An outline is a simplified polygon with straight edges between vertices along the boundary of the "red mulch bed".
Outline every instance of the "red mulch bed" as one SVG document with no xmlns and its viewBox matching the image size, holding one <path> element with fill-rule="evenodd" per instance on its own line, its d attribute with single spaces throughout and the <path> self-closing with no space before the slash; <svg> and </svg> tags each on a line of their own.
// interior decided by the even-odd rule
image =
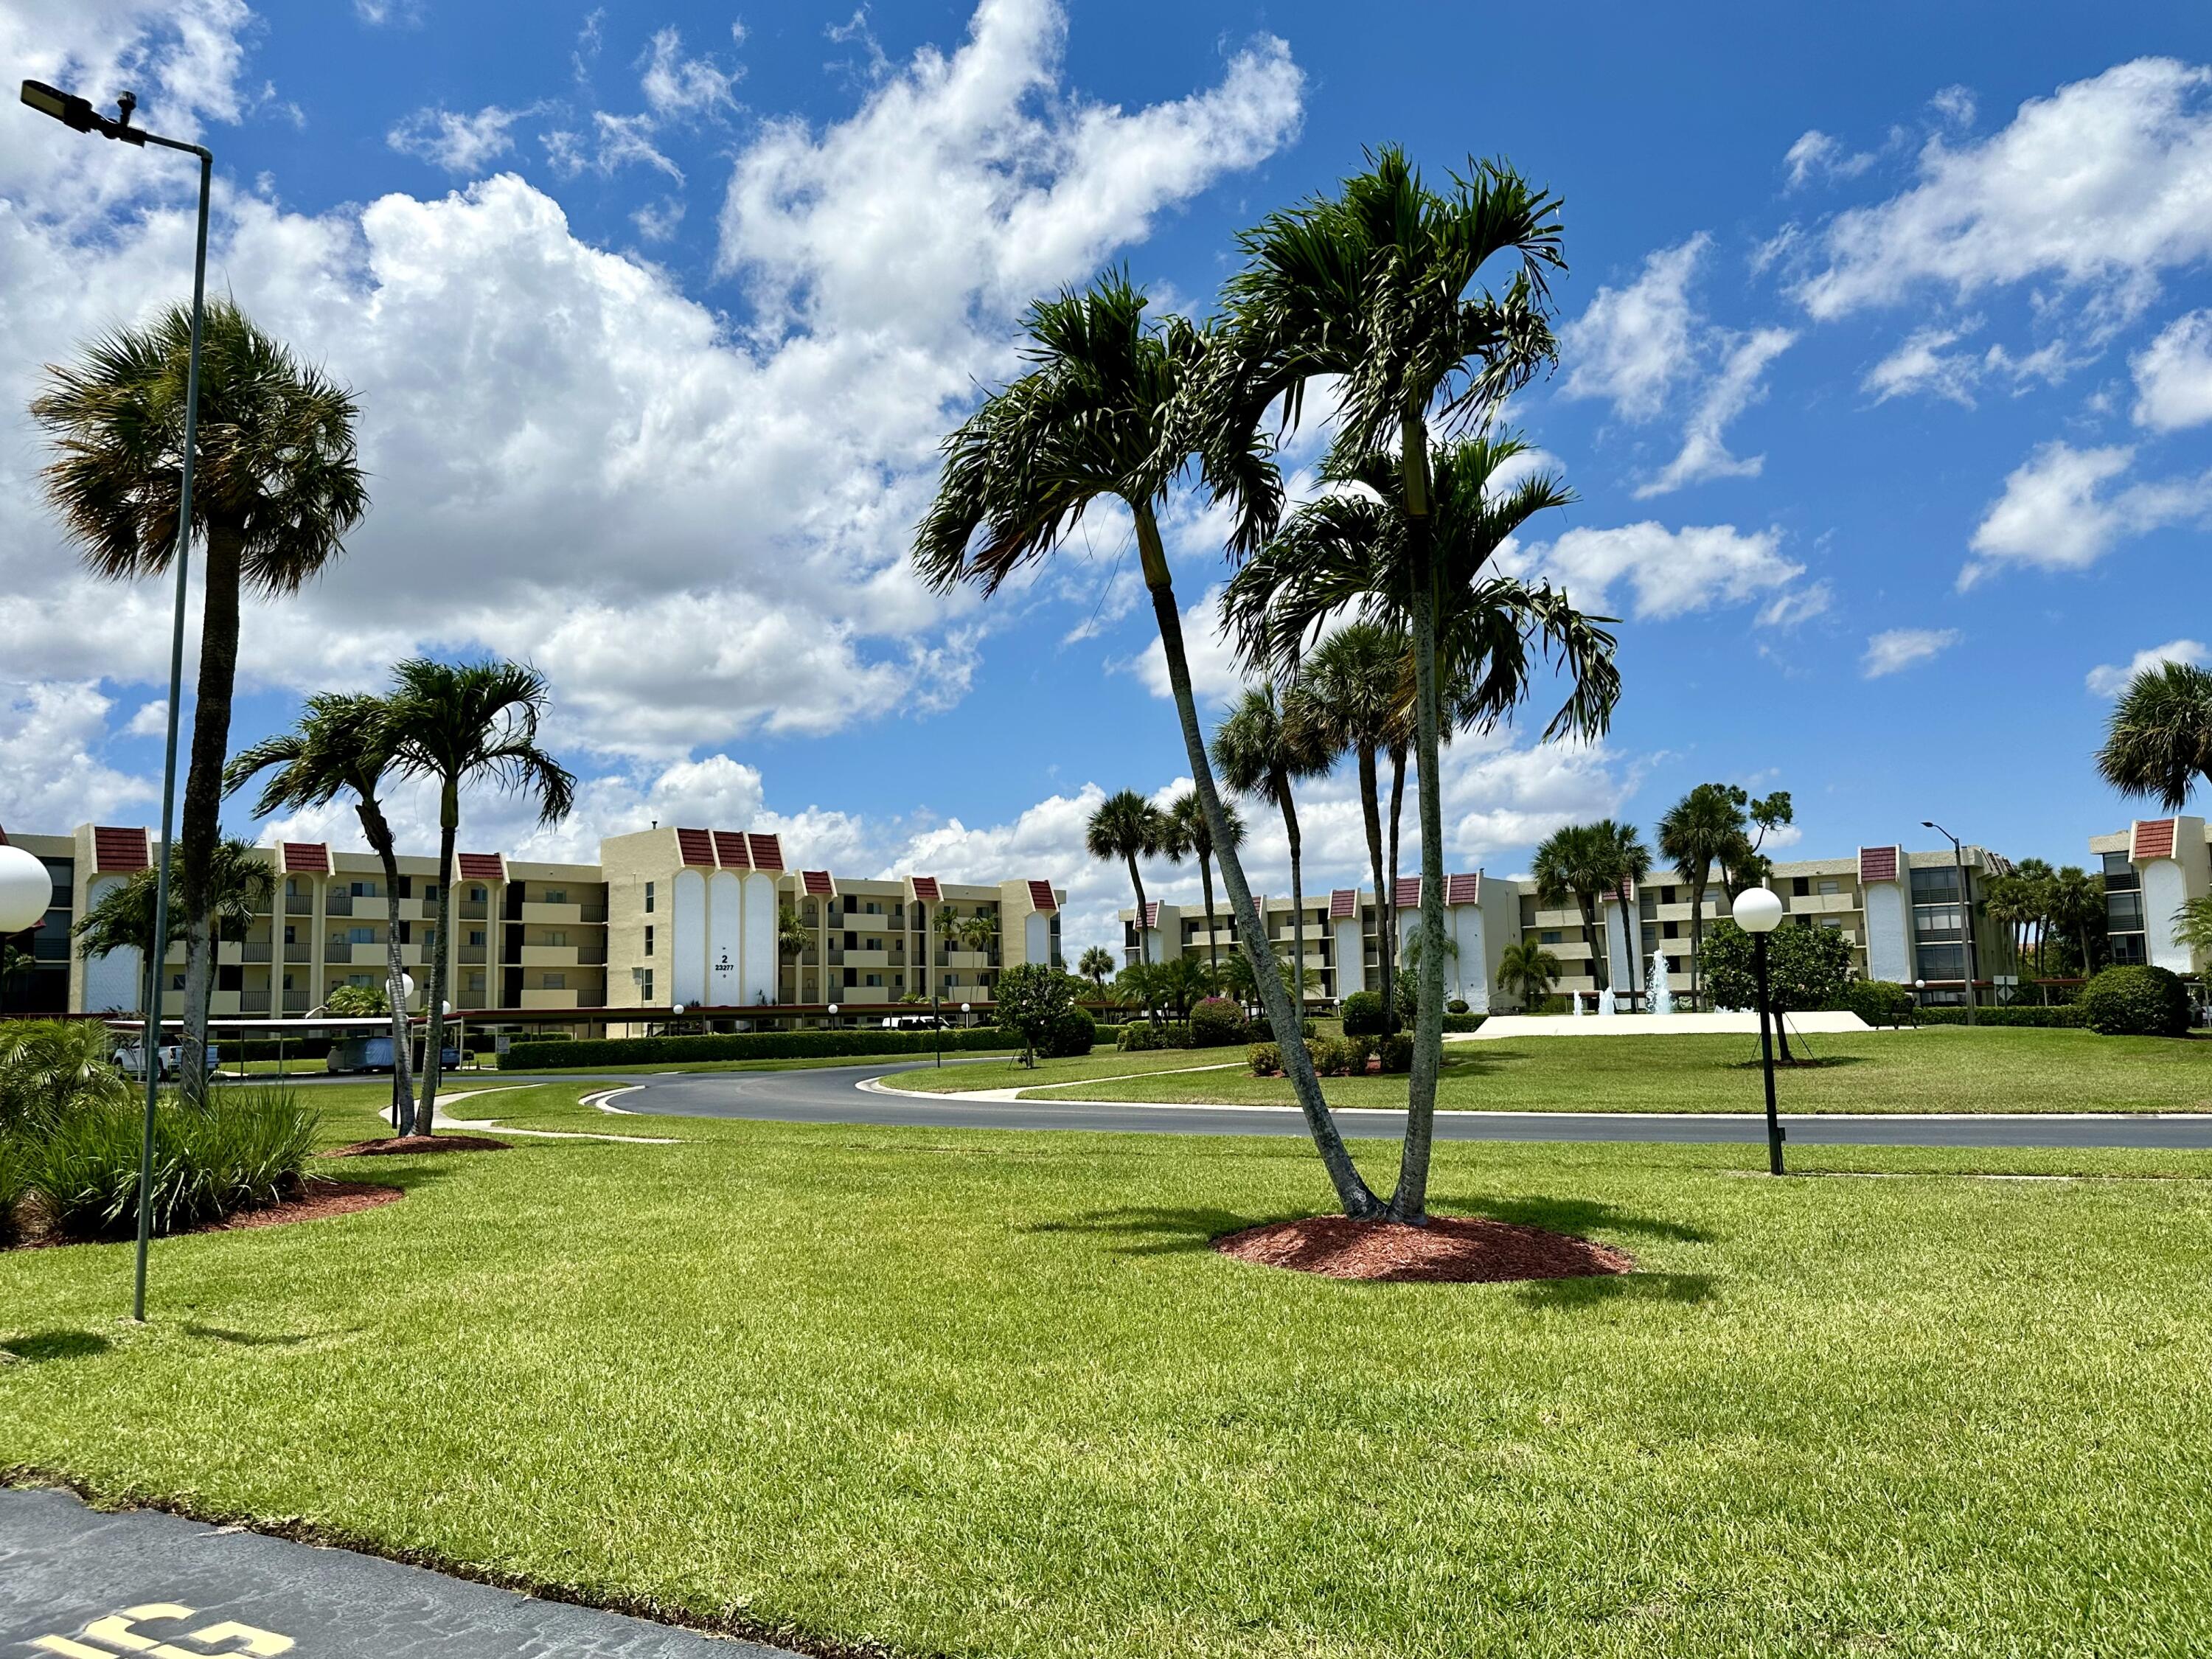
<svg viewBox="0 0 2212 1659">
<path fill-rule="evenodd" d="M 161 1237 L 172 1237 L 197 1233 L 274 1226 L 344 1215 L 394 1202 L 404 1195 L 403 1189 L 372 1182 L 311 1177 L 305 1181 L 301 1196 L 268 1206 L 237 1212 L 222 1220 Z M 40 1219 L 34 1216 L 33 1233 L 12 1246 L 0 1246 L 0 1252 L 58 1248 L 92 1241 L 64 1237 L 40 1230 Z"/>
<path fill-rule="evenodd" d="M 1486 1283 L 1628 1273 L 1636 1265 L 1629 1253 L 1576 1237 L 1481 1218 L 1432 1216 L 1425 1226 L 1325 1216 L 1268 1223 L 1218 1237 L 1213 1248 L 1241 1261 L 1340 1279 L 1387 1282 Z"/>
<path fill-rule="evenodd" d="M 483 1136 L 463 1134 L 421 1134 L 357 1141 L 320 1154 L 328 1158 L 440 1152 L 493 1152 L 510 1149 L 512 1144 Z"/>
</svg>

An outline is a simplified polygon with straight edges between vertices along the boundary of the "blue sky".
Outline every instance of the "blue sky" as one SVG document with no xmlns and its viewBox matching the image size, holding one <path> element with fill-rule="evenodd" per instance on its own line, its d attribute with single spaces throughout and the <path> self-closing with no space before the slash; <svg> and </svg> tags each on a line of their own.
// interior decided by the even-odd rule
<svg viewBox="0 0 2212 1659">
<path fill-rule="evenodd" d="M 532 7 L 396 0 L 298 8 L 0 0 L 0 57 L 99 97 L 132 83 L 153 125 L 204 134 L 221 157 L 216 281 L 359 392 L 376 505 L 343 563 L 304 599 L 251 617 L 235 742 L 286 723 L 304 690 L 364 683 L 407 649 L 528 654 L 554 677 L 561 750 L 592 782 L 575 823 L 545 834 L 487 799 L 464 840 L 556 856 L 654 817 L 780 829 L 799 855 L 855 873 L 1046 874 L 1076 889 L 1078 937 L 1102 927 L 1121 883 L 1080 860 L 1079 819 L 1097 789 L 1166 790 L 1185 770 L 1118 520 L 1103 513 L 1051 571 L 986 606 L 920 593 L 899 556 L 930 484 L 933 441 L 1008 364 L 1013 318 L 1028 295 L 1122 260 L 1170 306 L 1206 309 L 1245 223 L 1337 179 L 1385 139 L 1440 173 L 1471 154 L 1504 155 L 1565 198 L 1561 369 L 1511 412 L 1582 496 L 1515 556 L 1620 617 L 1625 701 L 1595 749 L 1463 743 L 1444 769 L 1452 866 L 1513 872 L 1556 823 L 1609 811 L 1642 823 L 1707 778 L 1793 790 L 1804 854 L 1899 839 L 1928 816 L 2008 853 L 2081 860 L 2084 837 L 2129 817 L 2089 766 L 2116 674 L 2145 653 L 2205 653 L 2212 407 L 2212 28 L 2200 6 L 1707 7 L 1696 24 L 1645 8 L 1555 6 L 1532 42 L 1479 8 L 1048 4 Z M 34 501 L 35 434 L 0 414 L 0 823 L 43 827 L 153 816 L 162 597 L 89 585 Z M 19 411 L 41 361 L 180 290 L 190 257 L 181 177 L 19 115 L 0 160 L 0 389 Z M 1363 858 L 1347 785 L 1317 787 L 1307 830 L 1316 880 L 1346 879 Z M 1222 563 L 1195 507 L 1175 515 L 1177 586 L 1196 623 Z M 1255 878 L 1280 889 L 1279 834 L 1255 823 Z M 1234 674 L 1199 630 L 1201 681 L 1218 697 Z M 281 828 L 350 838 L 343 813 Z"/>
</svg>

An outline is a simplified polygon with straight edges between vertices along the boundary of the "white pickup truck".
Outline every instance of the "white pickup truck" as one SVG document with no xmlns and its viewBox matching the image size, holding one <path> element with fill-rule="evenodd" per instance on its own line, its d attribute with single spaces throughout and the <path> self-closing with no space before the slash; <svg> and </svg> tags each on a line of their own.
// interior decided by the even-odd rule
<svg viewBox="0 0 2212 1659">
<path fill-rule="evenodd" d="M 140 1045 L 118 1046 L 113 1052 L 112 1062 L 125 1076 L 142 1079 L 146 1073 Z M 160 1078 L 165 1079 L 176 1078 L 181 1060 L 182 1046 L 180 1042 L 164 1043 L 155 1050 Z M 216 1070 L 221 1061 L 218 1046 L 210 1042 L 206 1051 L 206 1064 L 210 1073 Z"/>
</svg>

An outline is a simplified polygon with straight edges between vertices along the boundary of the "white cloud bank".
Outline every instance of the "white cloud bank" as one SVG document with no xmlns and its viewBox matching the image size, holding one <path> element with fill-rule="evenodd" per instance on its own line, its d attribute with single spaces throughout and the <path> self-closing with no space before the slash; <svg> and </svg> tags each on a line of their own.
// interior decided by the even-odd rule
<svg viewBox="0 0 2212 1659">
<path fill-rule="evenodd" d="M 2060 440 L 2042 446 L 2007 477 L 2002 496 L 1992 504 L 1971 539 L 1974 557 L 1962 568 L 1958 586 L 1968 588 L 2009 563 L 2053 570 L 2085 570 L 2125 538 L 2179 523 L 2202 520 L 2212 509 L 2212 474 L 2108 489 L 2128 473 L 2135 452 L 2124 445 L 2077 449 Z"/>
<path fill-rule="evenodd" d="M 1885 677 L 1930 659 L 1957 643 L 1962 636 L 1956 629 L 1909 628 L 1887 630 L 1869 635 L 1862 664 L 1863 677 L 1869 679 Z"/>
<path fill-rule="evenodd" d="M 2203 665 L 2210 653 L 2203 642 L 2188 639 L 2179 639 L 2139 651 L 2124 665 L 2100 665 L 2089 670 L 2085 681 L 2087 690 L 2095 696 L 2117 698 L 2137 675 L 2170 662 L 2195 666 Z"/>
</svg>

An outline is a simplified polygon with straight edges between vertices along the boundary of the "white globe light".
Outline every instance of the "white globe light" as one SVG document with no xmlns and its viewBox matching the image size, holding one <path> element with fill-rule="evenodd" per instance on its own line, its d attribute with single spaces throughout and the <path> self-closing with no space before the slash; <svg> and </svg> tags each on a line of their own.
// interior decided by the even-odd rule
<svg viewBox="0 0 2212 1659">
<path fill-rule="evenodd" d="M 833 1017 L 839 1013 L 839 1006 L 836 1003 L 827 1004 L 827 1013 Z"/>
<path fill-rule="evenodd" d="M 676 1003 L 672 1006 L 672 1014 L 678 1016 L 684 1014 L 686 1011 L 685 1005 Z"/>
<path fill-rule="evenodd" d="M 52 901 L 53 881 L 45 865 L 27 850 L 10 845 L 0 845 L 0 934 L 14 933 L 30 928 L 42 920 Z"/>
<path fill-rule="evenodd" d="M 961 1006 L 961 1010 L 963 1014 L 970 1012 L 972 1009 L 972 1004 L 963 1001 Z"/>
<path fill-rule="evenodd" d="M 1779 896 L 1762 886 L 1746 889 L 1734 902 L 1732 914 L 1736 925 L 1747 933 L 1765 933 L 1775 929 L 1784 916 L 1784 904 Z"/>
<path fill-rule="evenodd" d="M 450 1001 L 441 1001 L 441 1006 L 442 1014 L 446 1016 L 451 1016 L 453 1011 Z"/>
<path fill-rule="evenodd" d="M 411 975 L 403 972 L 400 977 L 401 997 L 403 1004 L 411 1001 L 416 991 L 416 983 Z"/>
</svg>

